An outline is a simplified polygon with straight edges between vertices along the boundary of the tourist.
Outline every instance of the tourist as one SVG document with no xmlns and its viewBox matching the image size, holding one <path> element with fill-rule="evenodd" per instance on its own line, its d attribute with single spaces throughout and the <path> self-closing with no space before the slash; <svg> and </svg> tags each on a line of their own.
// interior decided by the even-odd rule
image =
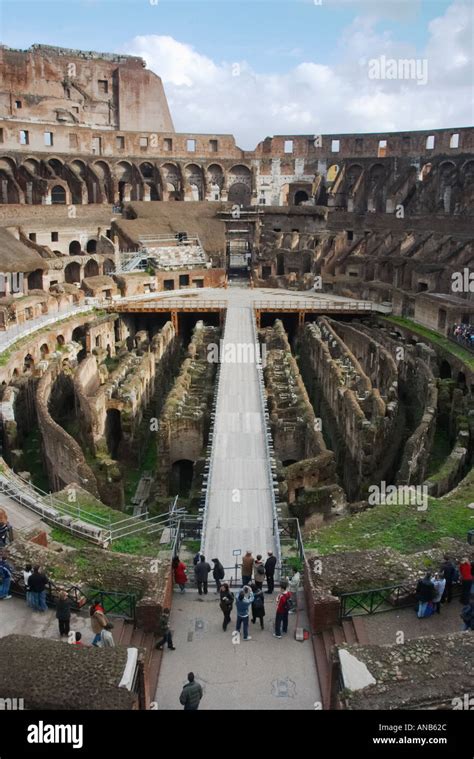
<svg viewBox="0 0 474 759">
<path fill-rule="evenodd" d="M 283 634 L 287 634 L 288 628 L 288 617 L 291 606 L 291 595 L 286 582 L 282 582 L 280 586 L 280 592 L 277 596 L 276 603 L 275 630 L 273 636 L 277 638 L 281 638 Z"/>
<path fill-rule="evenodd" d="M 216 593 L 220 593 L 221 581 L 225 575 L 225 570 L 219 559 L 215 558 L 212 561 L 214 565 L 213 570 L 212 569 L 214 579 L 216 583 Z"/>
<path fill-rule="evenodd" d="M 0 600 L 7 600 L 12 598 L 9 592 L 13 575 L 13 569 L 3 556 L 0 560 Z"/>
<path fill-rule="evenodd" d="M 5 548 L 6 544 L 12 541 L 12 537 L 13 531 L 12 527 L 8 521 L 0 521 L 0 548 Z"/>
<path fill-rule="evenodd" d="M 172 561 L 172 567 L 174 575 L 174 579 L 175 583 L 179 586 L 181 593 L 185 593 L 185 586 L 188 580 L 186 572 L 186 567 L 184 563 L 180 560 L 178 556 L 175 556 Z"/>
<path fill-rule="evenodd" d="M 113 625 L 108 622 L 101 632 L 100 637 L 100 647 L 104 648 L 111 647 L 115 647 L 115 642 L 111 630 L 113 629 Z"/>
<path fill-rule="evenodd" d="M 65 635 L 68 636 L 70 628 L 71 604 L 66 591 L 61 591 L 59 594 L 59 598 L 56 607 L 56 617 L 58 621 L 59 631 L 61 637 Z"/>
<path fill-rule="evenodd" d="M 242 566 L 241 570 L 242 574 L 242 587 L 250 584 L 252 578 L 254 562 L 254 559 L 252 555 L 252 552 L 248 550 L 242 560 Z"/>
<path fill-rule="evenodd" d="M 184 685 L 180 697 L 180 703 L 184 706 L 184 710 L 196 710 L 199 708 L 199 704 L 203 696 L 203 693 L 201 685 L 195 681 L 195 677 L 193 672 L 188 673 L 188 682 Z"/>
<path fill-rule="evenodd" d="M 23 578 L 25 590 L 27 607 L 28 606 L 33 609 L 32 594 L 29 587 L 29 578 L 32 573 L 32 565 L 28 563 L 25 566 L 23 572 Z"/>
<path fill-rule="evenodd" d="M 250 586 L 244 586 L 239 593 L 236 602 L 237 619 L 236 624 L 236 631 L 240 633 L 241 626 L 243 625 L 243 640 L 251 640 L 251 638 L 248 634 L 249 618 L 249 609 L 254 599 Z"/>
<path fill-rule="evenodd" d="M 172 633 L 170 629 L 169 619 L 170 615 L 170 609 L 165 607 L 162 611 L 160 618 L 160 624 L 159 635 L 161 636 L 161 640 L 156 644 L 156 649 L 163 650 L 164 645 L 166 643 L 169 650 L 175 650 L 173 643 L 172 637 Z"/>
<path fill-rule="evenodd" d="M 461 593 L 460 602 L 464 605 L 468 605 L 471 591 L 473 576 L 472 578 L 471 564 L 468 558 L 466 557 L 461 560 L 459 567 L 459 571 L 461 582 Z"/>
<path fill-rule="evenodd" d="M 292 605 L 292 609 L 290 609 L 289 613 L 292 614 L 296 613 L 298 606 L 298 592 L 301 580 L 299 570 L 295 568 L 293 570 L 293 574 L 289 581 L 289 589 L 291 593 Z"/>
<path fill-rule="evenodd" d="M 432 606 L 432 602 L 435 596 L 435 589 L 431 578 L 431 574 L 429 571 L 418 583 L 416 589 L 416 597 L 418 602 L 417 609 L 417 615 L 419 619 L 426 616 L 430 616 L 431 608 L 434 612 L 434 607 Z"/>
<path fill-rule="evenodd" d="M 226 631 L 228 625 L 231 621 L 231 614 L 235 598 L 233 593 L 230 590 L 228 583 L 222 583 L 220 590 L 220 602 L 219 604 L 224 616 L 223 625 L 223 630 Z"/>
<path fill-rule="evenodd" d="M 264 619 L 265 613 L 264 596 L 263 589 L 256 581 L 252 586 L 252 590 L 254 597 L 252 604 L 252 623 L 255 624 L 257 618 L 259 619 L 261 628 L 263 631 L 264 627 Z"/>
<path fill-rule="evenodd" d="M 276 558 L 271 550 L 267 552 L 268 557 L 265 563 L 265 572 L 267 580 L 267 593 L 272 595 L 274 588 L 274 578 L 276 563 Z"/>
<path fill-rule="evenodd" d="M 463 631 L 474 630 L 474 594 L 471 594 L 469 602 L 462 610 L 461 615 L 460 615 L 464 623 Z"/>
<path fill-rule="evenodd" d="M 195 569 L 196 578 L 198 589 L 199 596 L 200 595 L 208 593 L 208 576 L 211 570 L 210 564 L 206 562 L 204 555 L 200 555 L 200 561 L 196 564 Z"/>
<path fill-rule="evenodd" d="M 28 582 L 32 597 L 33 609 L 42 612 L 47 611 L 46 596 L 46 586 L 48 585 L 49 581 L 48 577 L 44 574 L 41 567 L 37 565 L 33 569 L 33 571 L 29 578 Z"/>
<path fill-rule="evenodd" d="M 265 577 L 265 567 L 260 554 L 258 554 L 255 561 L 254 568 L 254 584 L 259 590 L 263 590 L 263 584 Z"/>
<path fill-rule="evenodd" d="M 453 585 L 459 581 L 459 572 L 451 558 L 445 554 L 443 563 L 440 568 L 440 571 L 443 575 L 446 582 L 442 601 L 445 602 L 450 603 L 452 599 Z"/>
<path fill-rule="evenodd" d="M 433 603 L 435 607 L 437 613 L 440 614 L 441 602 L 445 589 L 446 584 L 446 580 L 442 572 L 434 574 L 433 585 L 435 589 L 435 595 L 433 599 Z"/>
<path fill-rule="evenodd" d="M 101 639 L 101 633 L 108 623 L 105 613 L 105 611 L 99 599 L 96 599 L 90 608 L 90 618 L 92 631 L 94 632 L 94 637 L 92 641 L 92 645 L 98 647 Z"/>
<path fill-rule="evenodd" d="M 84 645 L 82 641 L 82 633 L 80 632 L 75 632 L 74 637 L 75 635 L 75 638 L 71 645 L 82 646 Z"/>
</svg>

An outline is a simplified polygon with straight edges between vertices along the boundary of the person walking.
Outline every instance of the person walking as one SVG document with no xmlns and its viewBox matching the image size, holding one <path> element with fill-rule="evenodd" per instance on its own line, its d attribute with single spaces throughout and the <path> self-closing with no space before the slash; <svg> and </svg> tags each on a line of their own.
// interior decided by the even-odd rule
<svg viewBox="0 0 474 759">
<path fill-rule="evenodd" d="M 226 631 L 228 625 L 231 621 L 231 614 L 235 598 L 233 593 L 230 590 L 228 583 L 223 583 L 220 589 L 220 602 L 219 604 L 224 616 L 223 624 L 222 626 L 224 631 Z"/>
<path fill-rule="evenodd" d="M 200 561 L 196 564 L 195 569 L 196 578 L 198 589 L 199 596 L 200 595 L 208 593 L 208 576 L 211 570 L 210 564 L 206 562 L 204 555 L 200 555 Z"/>
<path fill-rule="evenodd" d="M 262 560 L 262 556 L 259 554 L 256 558 L 254 566 L 254 583 L 258 590 L 263 590 L 263 583 L 265 579 L 265 568 L 264 564 Z"/>
<path fill-rule="evenodd" d="M 90 608 L 90 615 L 91 627 L 94 634 L 94 637 L 92 641 L 92 645 L 98 647 L 101 639 L 101 633 L 108 623 L 105 613 L 105 611 L 99 599 L 96 599 Z"/>
<path fill-rule="evenodd" d="M 295 567 L 293 570 L 293 574 L 289 581 L 289 589 L 291 593 L 292 604 L 292 608 L 288 613 L 292 614 L 296 613 L 298 606 L 298 592 L 301 580 L 299 571 Z"/>
<path fill-rule="evenodd" d="M 185 593 L 185 586 L 188 580 L 186 570 L 186 566 L 181 560 L 180 562 L 179 556 L 175 556 L 172 561 L 172 567 L 174 575 L 174 579 L 175 583 L 179 586 L 181 593 Z"/>
<path fill-rule="evenodd" d="M 41 567 L 38 565 L 33 567 L 33 571 L 29 578 L 28 583 L 32 596 L 33 609 L 37 611 L 43 612 L 47 610 L 46 597 L 46 588 L 49 582 L 48 577 L 43 572 Z"/>
<path fill-rule="evenodd" d="M 184 706 L 184 710 L 198 710 L 200 702 L 203 696 L 203 693 L 201 685 L 195 681 L 195 677 L 193 672 L 190 672 L 187 677 L 188 681 L 183 688 L 180 697 L 180 703 Z"/>
<path fill-rule="evenodd" d="M 440 573 L 442 573 L 446 582 L 442 602 L 450 603 L 452 599 L 453 585 L 459 581 L 459 572 L 449 555 L 445 555 L 443 563 L 440 568 Z"/>
<path fill-rule="evenodd" d="M 471 594 L 469 602 L 466 606 L 464 606 L 460 615 L 463 621 L 464 625 L 463 630 L 465 631 L 470 630 L 474 630 L 474 594 Z"/>
<path fill-rule="evenodd" d="M 175 650 L 173 643 L 172 637 L 172 633 L 170 629 L 170 608 L 164 608 L 161 614 L 160 619 L 160 627 L 159 634 L 162 636 L 160 641 L 156 645 L 156 649 L 163 650 L 164 645 L 166 643 L 169 650 Z"/>
<path fill-rule="evenodd" d="M 115 642 L 111 630 L 113 629 L 113 625 L 111 623 L 107 623 L 105 627 L 102 630 L 100 634 L 100 647 L 104 648 L 111 647 L 115 647 Z"/>
<path fill-rule="evenodd" d="M 283 634 L 287 634 L 288 628 L 288 616 L 291 605 L 291 595 L 286 582 L 282 582 L 280 586 L 280 592 L 277 596 L 276 601 L 275 630 L 273 636 L 277 638 L 281 638 Z"/>
<path fill-rule="evenodd" d="M 214 566 L 212 571 L 214 579 L 216 583 L 216 593 L 220 592 L 221 585 L 221 581 L 225 575 L 225 570 L 219 559 L 215 558 L 211 560 L 213 561 Z"/>
<path fill-rule="evenodd" d="M 435 589 L 431 578 L 431 574 L 429 571 L 418 583 L 416 589 L 416 597 L 418 601 L 417 612 L 418 619 L 428 615 L 428 606 L 433 600 L 435 596 Z"/>
<path fill-rule="evenodd" d="M 248 634 L 249 618 L 249 609 L 254 599 L 253 594 L 249 586 L 244 586 L 239 593 L 236 602 L 237 618 L 236 627 L 236 631 L 240 633 L 241 626 L 243 626 L 243 641 L 251 640 L 251 638 Z"/>
<path fill-rule="evenodd" d="M 445 589 L 446 581 L 442 572 L 434 574 L 434 578 L 433 583 L 435 590 L 435 595 L 433 599 L 433 603 L 435 607 L 437 613 L 440 614 L 441 602 Z"/>
<path fill-rule="evenodd" d="M 248 550 L 242 560 L 242 587 L 250 584 L 252 578 L 254 562 L 254 559 L 252 555 L 252 552 Z"/>
<path fill-rule="evenodd" d="M 32 573 L 32 565 L 28 563 L 25 566 L 23 570 L 23 578 L 25 590 L 26 598 L 26 602 L 28 607 L 33 608 L 32 599 L 32 595 L 29 586 L 29 578 Z"/>
<path fill-rule="evenodd" d="M 467 557 L 461 560 L 459 567 L 459 571 L 461 582 L 461 596 L 460 601 L 463 605 L 467 605 L 469 602 L 471 591 L 473 578 L 471 568 L 471 563 Z"/>
<path fill-rule="evenodd" d="M 10 592 L 10 588 L 13 575 L 13 569 L 12 567 L 3 556 L 0 560 L 0 580 L 1 584 L 0 593 L 0 600 L 7 600 L 12 598 Z"/>
<path fill-rule="evenodd" d="M 254 597 L 252 604 L 252 623 L 255 624 L 256 620 L 259 619 L 261 628 L 263 631 L 264 627 L 265 608 L 264 601 L 264 593 L 262 587 L 258 586 L 256 581 L 252 587 L 252 590 Z"/>
<path fill-rule="evenodd" d="M 276 563 L 276 558 L 271 550 L 267 552 L 268 557 L 265 563 L 265 572 L 267 580 L 267 593 L 272 595 L 274 588 L 274 578 Z"/>
<path fill-rule="evenodd" d="M 58 621 L 59 631 L 60 636 L 69 636 L 71 611 L 71 604 L 67 594 L 64 590 L 59 593 L 59 598 L 56 607 L 56 617 Z"/>
</svg>

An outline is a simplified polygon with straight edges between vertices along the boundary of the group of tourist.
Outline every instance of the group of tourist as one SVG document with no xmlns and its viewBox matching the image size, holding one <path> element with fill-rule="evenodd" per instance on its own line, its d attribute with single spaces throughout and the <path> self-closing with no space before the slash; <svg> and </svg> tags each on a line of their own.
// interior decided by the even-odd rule
<svg viewBox="0 0 474 759">
<path fill-rule="evenodd" d="M 474 348 L 474 327 L 468 324 L 461 323 L 459 324 L 455 324 L 452 330 L 452 334 L 455 340 L 461 343 L 466 345 L 471 348 Z"/>
<path fill-rule="evenodd" d="M 453 595 L 453 587 L 460 583 L 460 602 L 466 608 L 470 606 L 474 598 L 471 594 L 474 576 L 474 563 L 466 557 L 462 559 L 458 566 L 450 556 L 445 555 L 439 571 L 435 573 L 427 572 L 424 577 L 420 579 L 416 587 L 417 611 L 418 618 L 428 617 L 435 613 L 440 613 L 442 603 L 450 603 Z M 473 629 L 468 626 L 463 629 Z M 464 609 L 461 614 L 463 618 Z"/>
<path fill-rule="evenodd" d="M 236 595 L 231 591 L 229 583 L 223 581 L 226 572 L 218 558 L 212 559 L 213 567 L 211 568 L 204 555 L 197 553 L 193 560 L 195 578 L 199 595 L 206 595 L 208 591 L 208 579 L 211 571 L 216 584 L 216 594 L 219 594 L 219 605 L 223 615 L 222 627 L 225 632 L 231 621 L 231 614 L 235 603 L 236 615 L 236 631 L 240 633 L 242 628 L 244 641 L 252 640 L 249 634 L 249 619 L 254 624 L 258 621 L 262 630 L 264 629 L 265 603 L 263 586 L 266 579 L 267 585 L 266 594 L 273 594 L 276 563 L 276 558 L 271 550 L 267 552 L 267 558 L 264 563 L 261 553 L 253 556 L 251 551 L 247 551 L 242 559 L 241 572 L 242 577 L 240 589 Z M 276 601 L 274 637 L 279 638 L 288 631 L 288 615 L 297 611 L 297 594 L 301 579 L 298 571 L 294 570 L 292 577 L 287 581 L 282 581 Z M 175 582 L 183 594 L 188 580 L 186 565 L 176 555 L 172 563 Z M 174 650 L 171 633 L 169 629 L 169 610 L 166 608 L 162 625 L 161 639 L 156 648 L 161 648 L 167 643 L 169 649 Z"/>
</svg>

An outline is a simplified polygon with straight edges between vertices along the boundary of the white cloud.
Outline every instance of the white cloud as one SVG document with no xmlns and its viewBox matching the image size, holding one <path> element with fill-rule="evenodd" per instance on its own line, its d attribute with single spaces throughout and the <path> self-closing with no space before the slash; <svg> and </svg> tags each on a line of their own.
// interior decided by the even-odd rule
<svg viewBox="0 0 474 759">
<path fill-rule="evenodd" d="M 126 47 L 127 52 L 144 57 L 148 66 L 162 77 L 177 132 L 232 133 L 241 147 L 251 149 L 267 136 L 275 134 L 319 133 L 421 129 L 472 124 L 472 8 L 470 1 L 460 0 L 447 8 L 443 16 L 432 20 L 428 27 L 429 37 L 426 49 L 420 50 L 397 40 L 389 32 L 377 33 L 377 17 L 373 15 L 357 17 L 350 26 L 341 32 L 338 63 L 330 66 L 315 60 L 302 62 L 283 73 L 255 73 L 246 61 L 216 62 L 190 46 L 168 36 L 144 35 L 134 38 Z M 369 79 L 368 61 L 381 56 L 388 58 L 411 58 L 426 59 L 428 63 L 428 83 L 422 86 L 413 80 Z M 371 11 L 376 9 L 369 3 Z"/>
</svg>

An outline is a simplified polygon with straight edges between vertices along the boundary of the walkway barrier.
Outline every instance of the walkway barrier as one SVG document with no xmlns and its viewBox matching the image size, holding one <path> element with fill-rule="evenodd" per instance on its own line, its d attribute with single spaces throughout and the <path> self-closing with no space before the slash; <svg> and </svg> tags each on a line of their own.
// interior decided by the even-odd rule
<svg viewBox="0 0 474 759">
<path fill-rule="evenodd" d="M 315 299 L 295 300 L 291 299 L 285 300 L 274 300 L 256 301 L 253 303 L 254 309 L 270 311 L 278 310 L 287 311 L 302 311 L 343 312 L 347 311 L 368 312 L 375 311 L 385 313 L 387 308 L 375 303 L 368 301 L 357 301 L 343 300 L 339 301 L 319 300 Z"/>
<path fill-rule="evenodd" d="M 340 594 L 340 620 L 359 615 L 370 614 L 411 606 L 416 602 L 414 597 L 415 591 L 413 587 L 407 584 L 399 584 L 385 587 Z"/>
<path fill-rule="evenodd" d="M 45 327 L 52 325 L 56 322 L 93 310 L 99 302 L 88 298 L 88 302 L 84 305 L 66 309 L 61 309 L 53 315 L 45 315 L 29 321 L 9 327 L 6 331 L 0 333 L 0 352 L 6 350 L 19 340 L 24 338 Z"/>
</svg>

